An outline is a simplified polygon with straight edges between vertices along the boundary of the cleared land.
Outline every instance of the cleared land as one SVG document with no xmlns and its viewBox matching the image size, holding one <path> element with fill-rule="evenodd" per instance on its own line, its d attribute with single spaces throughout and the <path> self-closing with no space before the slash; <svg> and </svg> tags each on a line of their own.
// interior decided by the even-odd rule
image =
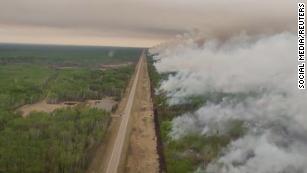
<svg viewBox="0 0 307 173">
<path fill-rule="evenodd" d="M 134 107 L 132 113 L 132 128 L 130 140 L 128 149 L 126 165 L 124 173 L 143 173 L 145 169 L 147 173 L 159 173 L 159 166 L 157 150 L 157 144 L 155 130 L 153 107 L 151 96 L 151 91 L 146 59 L 144 59 L 144 65 L 142 66 L 138 84 L 134 103 Z"/>
<path fill-rule="evenodd" d="M 106 97 L 99 100 L 87 100 L 84 102 L 71 101 L 58 103 L 49 103 L 45 100 L 37 102 L 38 103 L 28 104 L 24 105 L 17 109 L 17 112 L 20 112 L 24 117 L 28 115 L 32 112 L 45 112 L 50 113 L 56 110 L 57 109 L 75 106 L 82 104 L 88 105 L 89 107 L 104 110 L 108 112 L 111 112 L 117 103 L 112 97 Z"/>
</svg>

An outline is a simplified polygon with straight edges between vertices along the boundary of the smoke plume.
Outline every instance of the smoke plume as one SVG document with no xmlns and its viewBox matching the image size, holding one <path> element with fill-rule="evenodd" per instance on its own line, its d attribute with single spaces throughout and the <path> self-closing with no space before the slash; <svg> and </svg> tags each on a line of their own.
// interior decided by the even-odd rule
<svg viewBox="0 0 307 173">
<path fill-rule="evenodd" d="M 209 164 L 206 168 L 207 173 L 307 173 L 307 116 L 307 92 L 297 90 L 296 34 L 289 32 L 273 34 L 248 35 L 244 33 L 224 39 L 211 39 L 201 43 L 193 37 L 195 34 L 183 36 L 172 42 L 151 49 L 151 53 L 155 55 L 156 62 L 155 66 L 160 73 L 175 72 L 170 75 L 167 80 L 162 81 L 160 88 L 167 94 L 169 104 L 180 104 L 186 101 L 191 96 L 206 96 L 211 93 L 223 93 L 221 98 L 217 101 L 208 99 L 201 108 L 192 113 L 186 113 L 172 120 L 172 130 L 169 135 L 175 140 L 191 133 L 198 133 L 202 135 L 213 135 L 217 133 L 227 133 L 230 123 L 237 120 L 243 121 L 247 131 L 244 136 L 231 142 L 222 152 L 219 158 Z"/>
</svg>

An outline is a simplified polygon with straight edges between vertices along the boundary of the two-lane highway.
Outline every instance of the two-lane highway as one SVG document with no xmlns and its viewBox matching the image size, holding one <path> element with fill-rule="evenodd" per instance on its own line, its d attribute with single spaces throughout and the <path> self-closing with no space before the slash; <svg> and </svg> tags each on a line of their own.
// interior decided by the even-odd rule
<svg viewBox="0 0 307 173">
<path fill-rule="evenodd" d="M 128 137 L 129 137 L 129 132 L 128 128 L 131 115 L 131 112 L 135 96 L 138 80 L 139 82 L 140 70 L 143 64 L 144 58 L 144 50 L 137 65 L 136 69 L 136 73 L 134 77 L 134 79 L 125 108 L 121 115 L 121 120 L 120 125 L 111 154 L 108 162 L 107 164 L 106 173 L 117 173 L 120 165 L 120 162 L 125 151 L 122 150 L 124 150 L 125 142 L 126 142 Z"/>
</svg>

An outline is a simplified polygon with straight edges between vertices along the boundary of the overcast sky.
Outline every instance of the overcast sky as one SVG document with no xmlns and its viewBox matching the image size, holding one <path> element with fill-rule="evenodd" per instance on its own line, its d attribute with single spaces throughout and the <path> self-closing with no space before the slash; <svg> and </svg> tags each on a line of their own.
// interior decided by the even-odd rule
<svg viewBox="0 0 307 173">
<path fill-rule="evenodd" d="M 0 42 L 37 43 L 67 44 L 88 45 L 108 45 L 131 46 L 152 46 L 161 42 L 175 37 L 175 36 L 196 28 L 202 32 L 207 37 L 221 36 L 243 32 L 252 33 L 294 31 L 296 26 L 296 13 L 297 7 L 296 0 L 0 0 Z"/>
</svg>

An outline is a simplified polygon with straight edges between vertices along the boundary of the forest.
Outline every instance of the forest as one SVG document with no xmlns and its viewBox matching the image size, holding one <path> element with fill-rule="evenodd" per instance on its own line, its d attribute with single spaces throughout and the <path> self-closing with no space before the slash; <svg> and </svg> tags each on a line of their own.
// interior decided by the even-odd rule
<svg viewBox="0 0 307 173">
<path fill-rule="evenodd" d="M 128 66 L 115 69 L 111 69 L 103 71 L 101 70 L 75 69 L 66 69 L 61 71 L 54 80 L 49 83 L 49 88 L 46 92 L 48 102 L 55 103 L 63 101 L 83 101 L 89 99 L 100 99 L 103 97 L 109 96 L 113 97 L 117 100 L 119 100 L 122 94 L 123 90 L 122 90 L 126 85 L 130 76 L 134 70 L 134 66 Z"/>
<path fill-rule="evenodd" d="M 155 110 L 159 125 L 159 131 L 163 147 L 163 152 L 161 157 L 164 157 L 166 168 L 165 168 L 168 173 L 188 173 L 198 171 L 200 167 L 200 165 L 205 166 L 218 157 L 226 146 L 232 141 L 244 135 L 245 131 L 245 127 L 242 121 L 236 120 L 230 122 L 230 126 L 226 134 L 219 134 L 218 132 L 212 135 L 201 135 L 198 133 L 190 133 L 181 138 L 177 139 L 172 138 L 170 135 L 172 128 L 172 121 L 173 119 L 186 113 L 193 112 L 209 102 L 219 102 L 226 96 L 231 97 L 231 95 L 224 93 L 208 93 L 203 96 L 194 96 L 187 98 L 185 102 L 180 104 L 170 105 L 168 104 L 166 95 L 163 91 L 159 91 L 159 87 L 162 81 L 168 78 L 169 74 L 165 73 L 159 74 L 154 66 L 155 60 L 151 57 L 148 61 L 148 66 L 151 83 L 153 89 L 153 101 Z M 235 97 L 244 97 L 244 95 L 236 96 Z"/>
<path fill-rule="evenodd" d="M 140 53 L 141 49 L 137 48 L 110 47 L 92 46 L 69 46 L 47 45 L 41 45 L 19 44 L 0 44 L 0 64 L 37 64 L 53 66 L 60 66 L 64 67 L 71 66 L 84 66 L 93 68 L 98 66 L 101 64 L 109 64 L 130 62 L 134 62 L 138 60 L 138 56 L 134 56 Z"/>
<path fill-rule="evenodd" d="M 2 110 L 0 120 L 0 172 L 7 173 L 25 173 L 44 172 L 49 173 L 84 172 L 88 165 L 92 152 L 98 144 L 102 142 L 110 119 L 109 113 L 96 109 L 83 106 L 59 109 L 50 114 L 41 112 L 36 112 L 24 118 L 17 114 L 7 112 Z"/>
<path fill-rule="evenodd" d="M 66 101 L 84 101 L 88 99 L 100 99 L 109 95 L 119 101 L 128 82 L 134 70 L 134 65 L 140 54 L 140 49 L 97 47 L 92 48 L 74 47 L 54 47 L 26 46 L 16 47 L 0 45 L 0 55 L 0 173 L 80 173 L 85 172 L 96 148 L 104 141 L 104 137 L 110 121 L 110 113 L 100 109 L 90 107 L 82 103 L 72 107 L 60 108 L 50 113 L 42 112 L 32 112 L 24 118 L 18 110 L 16 109 L 26 104 L 31 104 L 46 99 L 50 104 Z M 100 69 L 101 64 L 110 64 L 125 63 L 130 62 L 132 64 L 106 69 Z M 80 52 L 79 56 L 75 57 L 74 51 Z M 66 66 L 69 65 L 69 68 L 61 68 Z M 110 52 L 113 52 L 111 58 Z"/>
</svg>

